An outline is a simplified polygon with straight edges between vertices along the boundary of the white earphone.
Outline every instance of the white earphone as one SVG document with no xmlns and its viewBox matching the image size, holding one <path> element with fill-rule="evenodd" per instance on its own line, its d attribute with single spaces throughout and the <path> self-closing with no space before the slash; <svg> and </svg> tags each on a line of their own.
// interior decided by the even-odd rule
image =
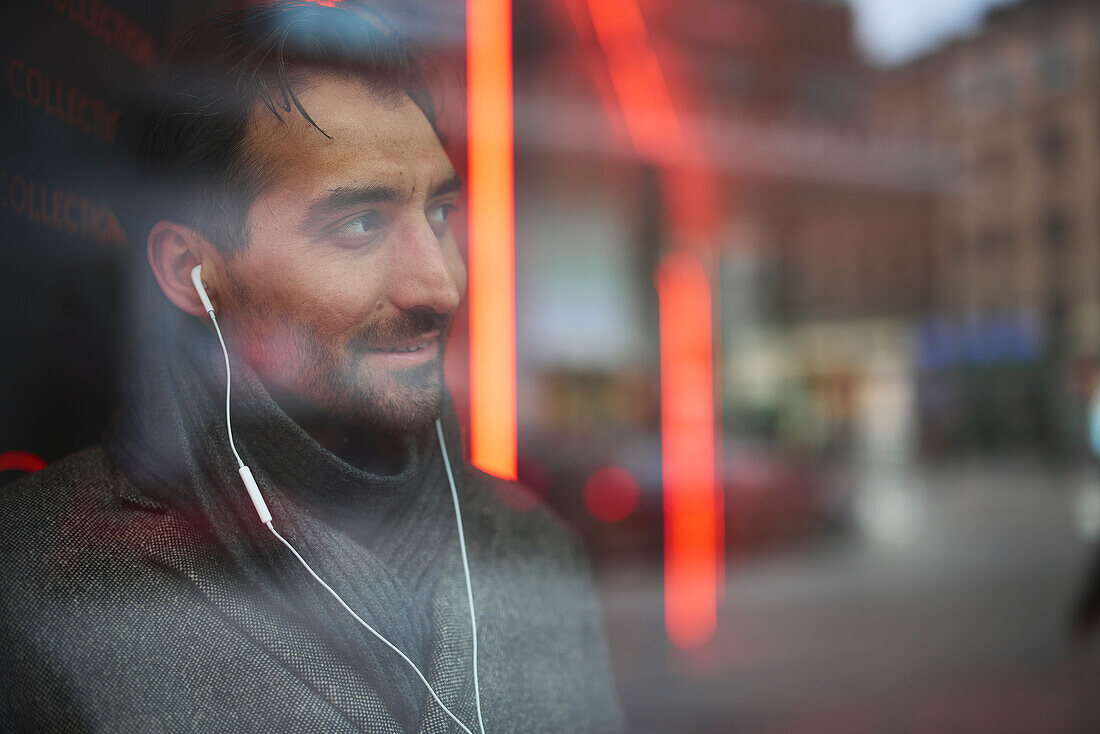
<svg viewBox="0 0 1100 734">
<path fill-rule="evenodd" d="M 307 571 L 356 621 L 408 663 L 425 686 L 433 699 L 452 720 L 467 734 L 473 734 L 441 700 L 418 667 L 398 648 L 361 618 L 312 568 L 293 546 L 274 528 L 271 514 L 250 469 L 241 458 L 234 444 L 230 413 L 231 376 L 229 355 L 216 317 L 214 308 L 201 280 L 201 263 L 190 271 L 191 280 L 209 317 L 214 325 L 225 360 L 226 374 L 226 421 L 229 444 L 239 466 L 238 472 L 261 521 L 280 542 L 285 545 Z M 435 424 L 438 440 L 450 487 L 454 508 L 467 591 L 472 633 L 473 657 L 473 673 L 476 707 L 480 733 L 485 734 L 481 705 L 477 658 L 477 626 L 465 540 L 456 486 L 446 446 L 440 419 L 436 418 Z"/>
</svg>

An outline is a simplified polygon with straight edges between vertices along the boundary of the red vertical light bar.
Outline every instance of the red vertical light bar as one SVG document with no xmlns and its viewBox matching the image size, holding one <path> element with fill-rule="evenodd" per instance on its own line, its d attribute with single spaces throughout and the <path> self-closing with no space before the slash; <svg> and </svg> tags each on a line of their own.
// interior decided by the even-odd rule
<svg viewBox="0 0 1100 734">
<path fill-rule="evenodd" d="M 467 0 L 469 221 L 471 445 L 471 462 L 486 472 L 506 478 L 516 478 L 516 373 L 515 338 L 513 101 L 512 78 L 512 0 Z"/>
<path fill-rule="evenodd" d="M 683 648 L 700 646 L 715 633 L 722 529 L 721 502 L 715 482 L 715 428 L 711 293 L 710 281 L 697 255 L 711 247 L 720 216 L 717 181 L 698 166 L 683 163 L 698 154 L 694 137 L 686 134 L 649 35 L 637 0 L 586 0 L 594 30 L 607 59 L 608 71 L 637 155 L 658 165 L 661 170 L 675 247 L 656 272 L 659 301 L 663 476 L 664 486 L 666 628 L 671 642 Z"/>
<path fill-rule="evenodd" d="M 665 579 L 666 627 L 670 640 L 680 648 L 696 647 L 707 641 L 716 630 L 718 533 L 714 468 L 715 464 L 710 283 L 705 270 L 694 254 L 675 252 L 667 256 L 656 271 L 659 302 L 665 540 Z"/>
</svg>

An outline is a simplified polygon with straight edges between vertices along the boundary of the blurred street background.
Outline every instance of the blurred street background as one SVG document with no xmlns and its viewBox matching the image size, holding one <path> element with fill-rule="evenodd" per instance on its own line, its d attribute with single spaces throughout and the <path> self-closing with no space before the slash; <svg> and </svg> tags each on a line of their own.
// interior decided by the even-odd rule
<svg viewBox="0 0 1100 734">
<path fill-rule="evenodd" d="M 1068 617 L 1094 549 L 1081 535 L 1097 521 L 1097 479 L 1090 474 L 1057 474 L 1031 462 L 977 460 L 876 481 L 861 491 L 855 527 L 804 546 L 748 556 L 728 566 L 715 643 L 686 654 L 672 654 L 653 642 L 662 620 L 660 579 L 646 566 L 609 568 L 602 585 L 624 702 L 634 717 L 634 732 L 656 732 L 1088 732 L 1100 730 L 1100 643 L 1072 639 Z"/>
<path fill-rule="evenodd" d="M 622 700 L 634 732 L 1097 732 L 1100 724 L 1100 592 L 1100 324 L 1100 2 L 1093 0 L 531 0 L 503 6 L 511 37 L 514 187 L 501 203 L 514 207 L 515 353 L 514 453 L 502 461 L 534 494 L 500 498 L 524 511 L 544 503 L 576 529 L 592 556 Z M 125 238 L 103 199 L 118 111 L 156 63 L 168 38 L 225 3 L 52 0 L 4 6 L 0 85 L 0 288 L 6 358 L 0 366 L 0 482 L 96 441 L 110 414 L 133 318 L 124 287 Z M 433 83 L 449 153 L 464 174 L 479 135 L 464 115 L 481 82 L 469 74 L 471 0 L 387 0 L 374 4 L 433 61 Z M 501 358 L 470 342 L 470 314 L 462 311 L 448 350 L 448 378 L 462 422 L 510 402 L 476 395 L 477 361 Z M 472 217 L 458 236 L 472 251 L 486 241 Z"/>
</svg>

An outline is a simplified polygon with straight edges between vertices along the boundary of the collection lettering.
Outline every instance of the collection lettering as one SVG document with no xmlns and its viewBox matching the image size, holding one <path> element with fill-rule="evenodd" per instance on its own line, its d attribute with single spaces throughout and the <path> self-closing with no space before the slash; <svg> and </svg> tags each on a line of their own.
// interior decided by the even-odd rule
<svg viewBox="0 0 1100 734">
<path fill-rule="evenodd" d="M 97 0 L 43 0 L 66 16 L 86 34 L 98 40 L 132 62 L 148 70 L 156 66 L 158 55 L 157 45 L 152 36 L 137 23 L 124 14 Z"/>
<path fill-rule="evenodd" d="M 119 246 L 125 245 L 125 234 L 113 212 L 105 204 L 55 186 L 0 169 L 0 212 L 26 218 L 33 223 L 71 235 L 91 239 L 101 244 Z"/>
<path fill-rule="evenodd" d="M 114 140 L 115 126 L 121 111 L 110 107 L 102 101 L 32 66 L 27 67 L 21 59 L 12 59 L 8 69 L 8 79 L 11 92 L 15 98 L 25 100 L 32 106 L 61 121 L 72 128 L 94 136 L 111 145 Z"/>
</svg>

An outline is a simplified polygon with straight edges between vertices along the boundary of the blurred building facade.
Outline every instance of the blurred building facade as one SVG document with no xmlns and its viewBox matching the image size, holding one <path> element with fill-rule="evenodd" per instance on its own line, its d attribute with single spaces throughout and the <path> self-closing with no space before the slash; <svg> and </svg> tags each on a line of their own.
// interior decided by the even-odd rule
<svg viewBox="0 0 1100 734">
<path fill-rule="evenodd" d="M 977 33 L 957 39 L 906 66 L 881 74 L 876 83 L 874 121 L 884 133 L 923 141 L 949 154 L 955 163 L 955 183 L 940 195 L 931 227 L 931 308 L 917 330 L 916 361 L 920 376 L 922 434 L 926 448 L 942 451 L 965 443 L 989 448 L 1035 446 L 1060 454 L 1080 448 L 1083 435 L 1083 407 L 1094 384 L 1100 322 L 1100 4 L 1086 0 L 1025 1 L 990 12 Z"/>
<path fill-rule="evenodd" d="M 817 456 L 855 451 L 901 458 L 912 451 L 916 376 L 911 368 L 915 325 L 933 306 L 933 214 L 951 180 L 950 162 L 925 139 L 892 133 L 873 124 L 872 73 L 857 50 L 852 9 L 844 2 L 785 0 L 671 3 L 649 0 L 636 4 L 680 122 L 694 137 L 694 164 L 707 169 L 718 200 L 722 220 L 706 250 L 713 295 L 716 385 L 728 464 L 744 463 L 743 442 L 756 442 Z M 675 245 L 659 173 L 632 139 L 588 2 L 574 0 L 517 9 L 516 69 L 517 191 L 517 286 L 521 453 L 541 471 L 548 464 L 562 487 L 578 487 L 608 462 L 627 467 L 659 507 L 659 390 L 657 304 L 652 277 L 661 256 Z M 576 516 L 586 515 L 577 496 Z"/>
<path fill-rule="evenodd" d="M 746 0 L 676 4 L 647 0 L 636 4 L 679 115 L 698 140 L 699 162 L 713 174 L 722 211 L 720 233 L 708 247 L 714 304 L 716 386 L 726 441 L 755 440 L 857 464 L 901 467 L 921 456 L 956 455 L 976 450 L 1033 450 L 1061 457 L 1082 446 L 1083 406 L 1094 385 L 1100 334 L 1100 109 L 1098 4 L 1087 0 L 1025 1 L 990 12 L 977 30 L 898 68 L 878 69 L 866 65 L 855 43 L 853 11 L 846 3 L 821 0 Z M 659 419 L 657 302 L 651 278 L 660 256 L 674 245 L 658 175 L 633 146 L 586 0 L 517 10 L 517 242 L 521 451 L 539 463 L 538 446 L 553 446 L 577 466 L 573 487 L 603 463 L 624 463 L 614 447 L 633 436 L 656 434 Z M 659 466 L 627 458 L 641 484 L 659 485 Z"/>
</svg>

